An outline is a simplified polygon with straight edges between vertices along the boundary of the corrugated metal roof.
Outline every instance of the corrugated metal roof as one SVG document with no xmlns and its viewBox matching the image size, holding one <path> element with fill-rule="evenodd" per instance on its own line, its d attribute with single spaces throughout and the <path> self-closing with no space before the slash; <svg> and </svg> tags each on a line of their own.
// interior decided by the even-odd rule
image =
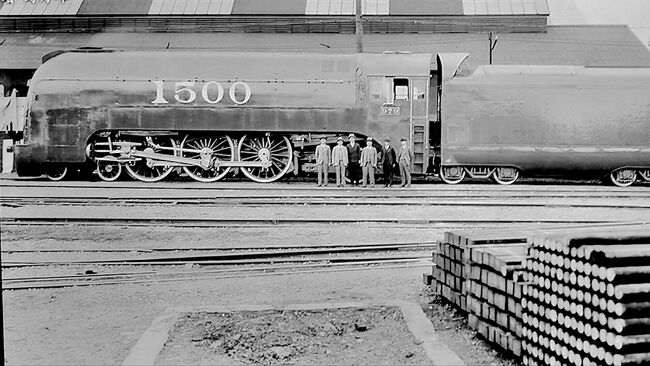
<svg viewBox="0 0 650 366">
<path fill-rule="evenodd" d="M 102 14 L 106 15 L 110 14 L 121 15 L 135 15 L 146 14 L 151 5 L 152 0 L 140 0 L 136 1 L 126 0 L 81 0 L 83 3 L 79 9 L 78 15 L 97 15 Z"/>
<path fill-rule="evenodd" d="M 97 15 L 115 14 L 124 15 L 243 15 L 353 15 L 355 10 L 354 0 L 136 0 L 58 0 L 30 2 L 18 0 L 11 3 L 0 3 L 0 15 L 17 16 Z M 361 0 L 363 13 L 367 15 L 413 15 L 417 16 L 438 15 L 549 15 L 547 0 Z"/>
<path fill-rule="evenodd" d="M 41 62 L 41 57 L 51 51 L 87 46 L 124 49 L 166 48 L 169 42 L 169 48 L 206 48 L 233 51 L 289 51 L 335 53 L 355 53 L 355 34 L 257 34 L 235 33 L 46 33 L 38 34 L 0 34 L 0 68 L 11 69 L 35 69 Z M 516 33 L 499 34 L 499 41 L 493 54 L 494 64 L 525 64 L 650 67 L 650 53 L 626 26 L 549 26 L 546 33 Z M 388 50 L 410 51 L 416 53 L 470 53 L 470 61 L 474 64 L 487 64 L 489 55 L 487 35 L 474 33 L 449 33 L 445 34 L 365 34 L 364 39 L 364 49 L 368 52 L 380 52 Z"/>
<path fill-rule="evenodd" d="M 459 0 L 430 0 L 426 1 L 416 0 L 390 0 L 390 14 L 393 15 L 463 15 L 463 3 Z"/>
<path fill-rule="evenodd" d="M 153 0 L 147 14 L 150 15 L 230 15 L 232 12 L 234 0 Z"/>
<path fill-rule="evenodd" d="M 549 15 L 550 13 L 548 5 L 546 0 L 462 0 L 462 4 L 463 10 L 462 14 L 467 15 Z"/>
<path fill-rule="evenodd" d="M 306 7 L 307 0 L 279 0 L 274 1 L 262 0 L 236 0 L 233 5 L 232 10 L 232 15 L 259 15 L 272 14 L 295 15 L 304 15 Z"/>
<path fill-rule="evenodd" d="M 306 5 L 304 14 L 309 15 L 351 15 L 355 14 L 355 5 L 354 0 L 306 0 Z M 362 0 L 362 13 L 366 15 L 389 15 L 390 6 L 390 2 L 396 0 Z"/>
<path fill-rule="evenodd" d="M 2 7 L 0 7 L 0 16 L 30 16 L 53 15 L 76 15 L 80 7 L 84 0 L 68 0 L 66 1 L 39 1 L 35 2 L 29 1 L 15 1 L 12 3 L 2 3 Z"/>
</svg>

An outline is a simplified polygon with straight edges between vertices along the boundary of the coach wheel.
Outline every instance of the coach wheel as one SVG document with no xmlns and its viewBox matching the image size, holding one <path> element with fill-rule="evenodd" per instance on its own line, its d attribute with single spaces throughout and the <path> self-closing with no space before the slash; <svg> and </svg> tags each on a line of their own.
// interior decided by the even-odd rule
<svg viewBox="0 0 650 366">
<path fill-rule="evenodd" d="M 446 166 L 442 166 L 440 172 L 440 176 L 443 181 L 448 184 L 457 184 L 461 182 L 465 177 L 466 173 L 464 168 L 459 166 L 452 166 L 448 167 Z"/>
<path fill-rule="evenodd" d="M 285 136 L 245 136 L 240 139 L 238 147 L 238 160 L 244 163 L 261 163 L 261 166 L 253 167 L 242 167 L 241 170 L 243 174 L 253 181 L 266 183 L 275 181 L 282 177 L 289 169 L 291 165 L 293 155 L 290 140 Z"/>
<path fill-rule="evenodd" d="M 497 167 L 492 174 L 491 178 L 497 183 L 501 185 L 509 185 L 514 183 L 519 177 L 520 173 L 517 168 L 507 167 Z"/>
<path fill-rule="evenodd" d="M 219 167 L 218 161 L 232 161 L 234 158 L 234 144 L 230 137 L 226 136 L 220 136 L 218 137 L 196 137 L 183 142 L 181 149 L 183 157 L 199 160 L 205 163 L 206 168 L 197 166 L 193 166 L 183 167 L 183 169 L 192 179 L 202 182 L 214 182 L 224 177 L 231 169 L 231 167 Z"/>
<path fill-rule="evenodd" d="M 620 187 L 626 187 L 632 185 L 636 180 L 636 171 L 632 169 L 620 169 L 614 171 L 610 173 L 610 178 L 613 184 Z"/>
<path fill-rule="evenodd" d="M 135 162 L 125 165 L 128 174 L 134 179 L 145 182 L 157 182 L 169 176 L 172 172 L 174 167 L 170 165 L 156 165 L 157 161 L 146 159 L 141 159 Z M 153 152 L 160 153 L 166 153 L 171 154 L 170 151 L 174 150 L 176 144 L 173 139 L 162 137 L 153 137 L 151 141 L 159 147 L 146 147 L 149 145 L 144 142 L 145 151 L 149 149 Z"/>
<path fill-rule="evenodd" d="M 122 166 L 119 162 L 115 161 L 106 161 L 102 160 L 97 162 L 97 166 L 96 171 L 99 177 L 104 181 L 113 181 L 117 180 L 120 176 L 122 172 Z"/>
<path fill-rule="evenodd" d="M 63 180 L 66 176 L 68 172 L 68 170 L 67 166 L 63 165 L 54 165 L 50 166 L 46 169 L 45 174 L 51 181 L 58 181 Z"/>
</svg>

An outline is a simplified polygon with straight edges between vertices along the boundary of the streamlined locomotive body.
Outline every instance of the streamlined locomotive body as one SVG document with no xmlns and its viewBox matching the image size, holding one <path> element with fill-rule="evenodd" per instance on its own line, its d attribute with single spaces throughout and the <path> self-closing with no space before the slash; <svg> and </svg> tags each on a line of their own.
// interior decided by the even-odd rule
<svg viewBox="0 0 650 366">
<path fill-rule="evenodd" d="M 198 51 L 130 51 L 80 50 L 50 55 L 31 80 L 23 143 L 16 146 L 16 168 L 19 175 L 47 174 L 55 180 L 63 177 L 69 167 L 91 165 L 102 180 L 115 180 L 125 171 L 139 181 L 159 181 L 180 167 L 193 179 L 206 182 L 218 181 L 235 168 L 257 182 L 273 182 L 288 173 L 313 172 L 313 151 L 320 136 L 333 144 L 338 136 L 374 137 L 376 142 L 387 136 L 394 141 L 407 136 L 416 155 L 412 170 L 417 174 L 439 174 L 446 183 L 459 183 L 465 176 L 490 177 L 502 185 L 514 182 L 522 172 L 529 175 L 562 174 L 575 171 L 610 174 L 615 184 L 628 185 L 639 179 L 650 179 L 650 72 L 645 69 L 589 69 L 578 67 L 483 66 L 473 70 L 465 65 L 466 54 L 408 54 L 398 53 L 343 55 Z"/>
</svg>

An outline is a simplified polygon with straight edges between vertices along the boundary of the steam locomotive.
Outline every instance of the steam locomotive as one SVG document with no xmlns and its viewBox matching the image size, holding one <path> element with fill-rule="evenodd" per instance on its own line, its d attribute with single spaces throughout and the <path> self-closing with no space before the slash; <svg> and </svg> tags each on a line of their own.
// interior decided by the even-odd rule
<svg viewBox="0 0 650 366">
<path fill-rule="evenodd" d="M 590 68 L 574 66 L 470 66 L 467 54 L 421 54 L 399 53 L 338 55 L 324 54 L 187 51 L 170 50 L 152 51 L 76 50 L 48 54 L 31 80 L 23 142 L 15 148 L 15 167 L 19 176 L 47 175 L 52 179 L 62 179 L 70 169 L 90 166 L 103 181 L 115 181 L 125 170 L 133 179 L 149 182 L 160 181 L 180 167 L 190 178 L 203 182 L 216 182 L 235 169 L 256 182 L 272 182 L 291 172 L 298 174 L 315 171 L 314 149 L 321 136 L 333 145 L 338 137 L 352 133 L 361 138 L 408 138 L 415 155 L 413 174 L 438 175 L 445 183 L 457 184 L 467 177 L 488 178 L 499 184 L 512 184 L 521 176 L 606 176 L 619 187 L 650 179 L 650 68 Z"/>
</svg>

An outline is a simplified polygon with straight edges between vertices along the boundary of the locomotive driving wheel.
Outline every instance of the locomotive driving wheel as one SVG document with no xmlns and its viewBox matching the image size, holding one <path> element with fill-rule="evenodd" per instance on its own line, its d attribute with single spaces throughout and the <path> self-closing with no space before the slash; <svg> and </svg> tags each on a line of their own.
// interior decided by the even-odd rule
<svg viewBox="0 0 650 366">
<path fill-rule="evenodd" d="M 619 169 L 611 172 L 610 174 L 610 178 L 613 184 L 620 187 L 626 187 L 632 185 L 636 181 L 637 175 L 635 170 L 631 169 Z"/>
<path fill-rule="evenodd" d="M 519 177 L 520 173 L 517 168 L 509 167 L 497 167 L 492 174 L 491 178 L 495 182 L 501 185 L 509 185 L 514 183 Z"/>
<path fill-rule="evenodd" d="M 101 160 L 97 161 L 96 171 L 99 177 L 104 181 L 113 181 L 117 180 L 120 176 L 122 172 L 122 165 L 115 158 L 115 161 L 107 160 Z"/>
<path fill-rule="evenodd" d="M 222 136 L 216 137 L 196 137 L 183 141 L 181 148 L 183 157 L 200 160 L 202 166 L 191 166 L 183 167 L 183 169 L 192 179 L 202 182 L 214 182 L 219 180 L 225 176 L 231 169 L 231 167 L 223 167 L 219 165 L 219 161 L 230 161 L 234 160 L 234 145 L 232 139 L 228 136 Z"/>
<path fill-rule="evenodd" d="M 293 155 L 290 140 L 285 136 L 272 136 L 268 134 L 264 136 L 242 136 L 238 145 L 238 160 L 245 162 L 258 163 L 262 166 L 248 167 L 245 166 L 241 168 L 242 173 L 250 179 L 254 181 L 264 183 L 276 181 L 280 178 L 288 171 L 291 166 Z"/>
<path fill-rule="evenodd" d="M 156 182 L 165 178 L 171 174 L 174 167 L 151 159 L 140 159 L 136 161 L 125 165 L 127 172 L 132 178 L 145 182 Z M 138 137 L 138 141 L 141 142 L 145 152 L 166 153 L 173 155 L 172 151 L 175 151 L 176 144 L 172 138 L 162 136 L 158 137 L 151 137 L 150 139 L 143 137 Z"/>
<path fill-rule="evenodd" d="M 66 177 L 68 170 L 67 166 L 63 165 L 49 165 L 45 171 L 45 176 L 52 181 L 60 181 L 64 179 Z"/>
<path fill-rule="evenodd" d="M 457 184 L 461 182 L 465 178 L 466 172 L 464 168 L 459 166 L 442 166 L 440 170 L 440 177 L 445 183 L 450 184 Z"/>
</svg>

